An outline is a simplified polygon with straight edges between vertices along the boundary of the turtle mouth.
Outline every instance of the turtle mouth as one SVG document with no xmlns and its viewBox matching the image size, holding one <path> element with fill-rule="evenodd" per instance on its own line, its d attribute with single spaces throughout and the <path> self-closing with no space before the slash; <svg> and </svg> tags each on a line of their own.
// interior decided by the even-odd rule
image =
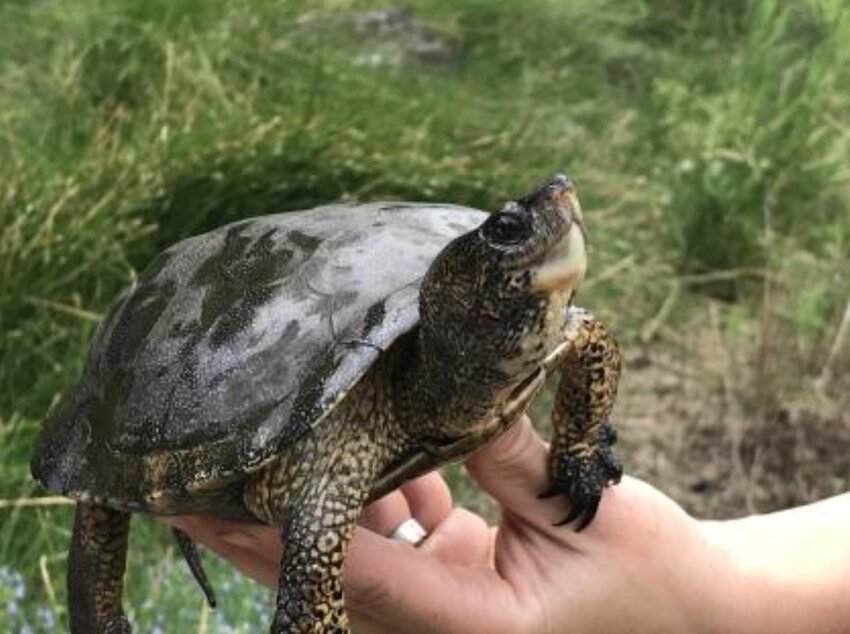
<svg viewBox="0 0 850 634">
<path fill-rule="evenodd" d="M 538 291 L 550 293 L 556 291 L 567 291 L 576 288 L 584 277 L 587 265 L 586 244 L 585 237 L 580 215 L 575 213 L 567 231 L 549 250 L 541 263 L 532 275 L 532 287 Z"/>
</svg>

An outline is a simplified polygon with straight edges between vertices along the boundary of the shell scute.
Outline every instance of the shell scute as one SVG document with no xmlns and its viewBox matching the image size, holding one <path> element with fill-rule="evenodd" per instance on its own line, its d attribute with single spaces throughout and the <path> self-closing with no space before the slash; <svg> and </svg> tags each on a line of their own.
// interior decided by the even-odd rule
<svg viewBox="0 0 850 634">
<path fill-rule="evenodd" d="M 169 248 L 120 296 L 96 332 L 83 376 L 77 388 L 50 414 L 33 461 L 33 472 L 49 489 L 78 497 L 85 495 L 143 503 L 153 494 L 171 500 L 191 489 L 213 489 L 259 465 L 281 444 L 296 442 L 344 395 L 381 353 L 418 323 L 418 286 L 430 262 L 448 241 L 478 226 L 486 216 L 483 212 L 454 206 L 396 203 L 389 205 L 340 205 L 249 219 L 185 240 Z"/>
</svg>

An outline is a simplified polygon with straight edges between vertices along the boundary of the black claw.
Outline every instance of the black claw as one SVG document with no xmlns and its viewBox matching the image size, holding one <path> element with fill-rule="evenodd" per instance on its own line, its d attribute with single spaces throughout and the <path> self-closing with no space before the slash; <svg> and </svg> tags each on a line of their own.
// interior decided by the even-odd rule
<svg viewBox="0 0 850 634">
<path fill-rule="evenodd" d="M 623 468 L 609 447 L 617 440 L 616 432 L 612 426 L 606 425 L 601 428 L 598 443 L 593 451 L 577 455 L 568 451 L 551 456 L 550 461 L 551 484 L 540 497 L 547 498 L 557 494 L 564 495 L 570 503 L 571 509 L 568 515 L 561 521 L 555 524 L 559 526 L 576 522 L 576 531 L 581 531 L 591 523 L 597 514 L 603 492 L 606 487 L 619 482 L 622 476 Z"/>
<path fill-rule="evenodd" d="M 609 485 L 613 484 L 617 484 L 621 481 L 623 473 L 623 468 L 621 464 L 615 459 L 608 465 L 608 467 L 610 476 Z"/>
<path fill-rule="evenodd" d="M 571 523 L 582 515 L 583 511 L 581 507 L 577 504 L 573 504 L 573 505 L 569 513 L 564 519 L 559 522 L 555 522 L 555 526 L 561 526 L 566 525 Z"/>
<path fill-rule="evenodd" d="M 601 500 L 601 496 L 595 496 L 590 502 L 589 506 L 585 508 L 581 519 L 575 529 L 577 533 L 586 528 L 595 517 Z"/>
</svg>

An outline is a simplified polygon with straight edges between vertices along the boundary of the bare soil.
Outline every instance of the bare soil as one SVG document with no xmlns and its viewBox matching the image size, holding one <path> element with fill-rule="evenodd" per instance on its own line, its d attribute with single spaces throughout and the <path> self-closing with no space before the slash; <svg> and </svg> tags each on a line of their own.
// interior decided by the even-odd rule
<svg viewBox="0 0 850 634">
<path fill-rule="evenodd" d="M 818 500 L 850 490 L 850 403 L 846 386 L 833 386 L 831 396 L 818 393 L 804 363 L 766 350 L 764 345 L 756 340 L 726 341 L 711 327 L 691 330 L 687 339 L 668 333 L 667 341 L 628 354 L 616 414 L 620 435 L 619 453 L 628 474 L 643 478 L 667 493 L 698 518 L 728 518 L 777 510 Z"/>
</svg>

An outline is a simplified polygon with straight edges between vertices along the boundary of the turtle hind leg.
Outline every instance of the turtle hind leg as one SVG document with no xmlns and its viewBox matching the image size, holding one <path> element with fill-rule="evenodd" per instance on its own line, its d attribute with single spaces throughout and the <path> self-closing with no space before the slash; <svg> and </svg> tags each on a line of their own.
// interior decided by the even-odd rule
<svg viewBox="0 0 850 634">
<path fill-rule="evenodd" d="M 277 606 L 271 630 L 271 634 L 350 634 L 348 620 L 344 611 L 344 602 L 341 582 L 343 562 L 360 508 L 344 511 L 338 516 L 340 523 L 323 521 L 328 517 L 322 507 L 303 500 L 307 503 L 291 513 L 289 518 L 283 522 L 282 535 L 284 542 L 280 581 L 277 597 Z M 341 510 L 328 511 L 335 514 Z"/>
<path fill-rule="evenodd" d="M 67 581 L 69 616 L 71 634 L 130 634 L 131 628 L 121 606 L 128 538 L 130 514 L 100 506 L 80 502 L 77 506 L 70 552 Z"/>
<path fill-rule="evenodd" d="M 199 554 L 194 541 L 184 532 L 173 527 L 172 532 L 183 556 L 194 578 L 200 587 L 210 608 L 215 609 L 217 605 L 215 594 L 203 567 Z"/>
<path fill-rule="evenodd" d="M 554 433 L 549 458 L 550 486 L 542 497 L 563 494 L 571 503 L 571 511 L 559 525 L 577 521 L 576 530 L 583 530 L 595 517 L 605 487 L 620 481 L 623 469 L 611 450 L 618 436 L 609 419 L 616 396 L 620 371 L 620 353 L 615 339 L 606 326 L 586 311 L 574 309 L 567 334 L 570 350 L 561 363 L 561 376 L 552 416 Z"/>
</svg>

